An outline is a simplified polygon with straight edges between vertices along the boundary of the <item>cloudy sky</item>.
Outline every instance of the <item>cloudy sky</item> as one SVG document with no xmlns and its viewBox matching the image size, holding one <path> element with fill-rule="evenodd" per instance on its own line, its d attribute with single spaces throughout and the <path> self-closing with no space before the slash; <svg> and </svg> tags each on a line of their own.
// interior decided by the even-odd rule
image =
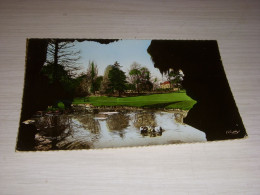
<svg viewBox="0 0 260 195">
<path fill-rule="evenodd" d="M 131 65 L 134 61 L 148 68 L 151 72 L 153 78 L 157 77 L 160 81 L 162 79 L 162 75 L 160 74 L 159 69 L 155 68 L 149 54 L 148 55 L 147 50 L 152 40 L 121 40 L 119 41 L 108 44 L 101 44 L 96 42 L 90 41 L 79 42 L 75 42 L 75 47 L 81 51 L 81 57 L 80 61 L 84 70 L 85 71 L 90 61 L 94 61 L 98 66 L 99 71 L 99 75 L 103 75 L 105 68 L 109 65 L 113 64 L 117 60 L 122 67 L 121 68 L 127 75 Z"/>
</svg>

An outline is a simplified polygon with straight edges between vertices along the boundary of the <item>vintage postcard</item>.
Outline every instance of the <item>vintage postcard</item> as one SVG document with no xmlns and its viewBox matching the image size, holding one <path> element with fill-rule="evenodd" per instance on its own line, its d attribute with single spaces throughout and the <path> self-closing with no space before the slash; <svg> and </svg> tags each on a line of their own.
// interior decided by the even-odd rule
<svg viewBox="0 0 260 195">
<path fill-rule="evenodd" d="M 243 138 L 247 136 L 245 129 L 230 89 L 223 67 L 217 41 L 211 40 L 122 40 L 94 39 L 27 39 L 27 45 L 24 90 L 16 151 L 39 151 L 89 149 L 141 146 L 202 142 Z"/>
</svg>

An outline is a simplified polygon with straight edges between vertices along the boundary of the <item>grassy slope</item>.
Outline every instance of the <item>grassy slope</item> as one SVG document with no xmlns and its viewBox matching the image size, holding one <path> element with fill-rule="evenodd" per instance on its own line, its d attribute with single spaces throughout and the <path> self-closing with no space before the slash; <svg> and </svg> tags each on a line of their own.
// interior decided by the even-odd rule
<svg viewBox="0 0 260 195">
<path fill-rule="evenodd" d="M 104 96 L 98 97 L 92 96 L 94 97 L 89 97 L 87 101 L 85 103 L 83 98 L 75 98 L 73 102 L 73 104 L 89 103 L 94 105 L 95 106 L 123 106 L 144 107 L 159 108 L 178 109 L 187 110 L 191 109 L 196 102 L 196 101 L 192 99 L 184 93 L 180 93 L 174 92 L 176 93 L 158 94 L 148 95 L 144 96 L 128 97 L 119 97 L 121 98 L 114 97 L 110 97 Z"/>
</svg>

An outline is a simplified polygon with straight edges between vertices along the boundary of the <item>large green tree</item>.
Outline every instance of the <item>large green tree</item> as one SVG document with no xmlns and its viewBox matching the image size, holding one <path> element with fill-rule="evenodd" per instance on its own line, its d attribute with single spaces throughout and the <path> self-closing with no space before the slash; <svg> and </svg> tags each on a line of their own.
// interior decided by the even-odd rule
<svg viewBox="0 0 260 195">
<path fill-rule="evenodd" d="M 109 81 L 108 88 L 111 93 L 115 92 L 116 91 L 118 92 L 118 96 L 122 96 L 120 95 L 127 89 L 126 82 L 127 84 L 126 78 L 125 71 L 124 73 L 121 69 L 120 71 L 120 66 L 118 62 L 115 62 L 115 63 L 112 67 L 108 74 Z"/>
<path fill-rule="evenodd" d="M 97 64 L 94 63 L 94 61 L 90 62 L 89 61 L 89 65 L 87 71 L 86 76 L 88 79 L 88 80 L 90 87 L 90 92 L 94 94 L 95 94 L 95 93 L 98 89 L 97 83 L 98 73 L 98 69 Z"/>
</svg>

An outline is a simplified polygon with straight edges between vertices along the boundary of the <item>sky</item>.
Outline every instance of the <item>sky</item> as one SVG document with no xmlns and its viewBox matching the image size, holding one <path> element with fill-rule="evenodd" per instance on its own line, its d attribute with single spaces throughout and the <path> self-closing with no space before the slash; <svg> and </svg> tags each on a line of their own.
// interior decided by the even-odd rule
<svg viewBox="0 0 260 195">
<path fill-rule="evenodd" d="M 132 63 L 136 62 L 147 68 L 151 71 L 152 77 L 153 78 L 157 77 L 159 81 L 163 78 L 159 70 L 160 69 L 155 68 L 150 56 L 147 52 L 147 48 L 148 48 L 152 40 L 121 40 L 108 44 L 101 44 L 96 42 L 90 41 L 79 42 L 75 42 L 75 49 L 79 49 L 81 57 L 80 62 L 83 69 L 82 71 L 86 71 L 87 66 L 88 68 L 89 61 L 93 61 L 98 65 L 99 75 L 103 75 L 106 67 L 115 63 L 117 60 L 121 66 L 121 70 L 123 70 L 128 76 L 128 72 Z"/>
</svg>

